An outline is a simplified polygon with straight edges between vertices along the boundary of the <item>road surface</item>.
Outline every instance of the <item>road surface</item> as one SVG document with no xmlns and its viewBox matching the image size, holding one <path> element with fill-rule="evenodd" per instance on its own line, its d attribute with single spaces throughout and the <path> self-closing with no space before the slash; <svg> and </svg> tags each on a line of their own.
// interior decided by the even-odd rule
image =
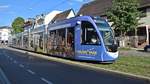
<svg viewBox="0 0 150 84">
<path fill-rule="evenodd" d="M 76 66 L 69 65 L 53 61 L 47 60 L 40 58 L 34 57 L 25 53 L 18 52 L 9 50 L 4 48 L 0 48 L 0 66 L 3 71 L 10 82 L 12 84 L 149 84 L 148 82 L 141 79 L 131 78 L 125 76 L 119 75 L 117 75 L 113 73 L 108 73 L 104 71 L 100 71 L 92 70 L 87 69 Z"/>
</svg>

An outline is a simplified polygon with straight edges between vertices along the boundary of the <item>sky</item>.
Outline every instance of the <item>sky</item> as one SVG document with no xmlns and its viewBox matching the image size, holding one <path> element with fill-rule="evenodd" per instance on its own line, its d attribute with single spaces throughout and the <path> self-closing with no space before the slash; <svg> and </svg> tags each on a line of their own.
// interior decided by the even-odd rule
<svg viewBox="0 0 150 84">
<path fill-rule="evenodd" d="M 11 26 L 12 21 L 17 17 L 23 17 L 25 19 L 29 18 L 33 18 L 37 15 L 39 15 L 43 13 L 48 13 L 54 10 L 58 10 L 62 11 L 72 8 L 76 11 L 74 12 L 78 12 L 78 11 L 83 4 L 88 2 L 92 0 L 0 0 L 0 26 Z"/>
</svg>

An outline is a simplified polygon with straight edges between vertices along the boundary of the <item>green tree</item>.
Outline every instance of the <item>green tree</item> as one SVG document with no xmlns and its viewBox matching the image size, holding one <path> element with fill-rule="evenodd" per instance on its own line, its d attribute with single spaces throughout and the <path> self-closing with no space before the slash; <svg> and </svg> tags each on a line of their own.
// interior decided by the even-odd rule
<svg viewBox="0 0 150 84">
<path fill-rule="evenodd" d="M 18 17 L 15 19 L 14 20 L 12 23 L 13 33 L 16 33 L 14 34 L 21 32 L 23 32 L 24 20 L 22 17 Z"/>
<path fill-rule="evenodd" d="M 131 31 L 135 31 L 135 35 L 137 35 L 136 32 L 137 31 L 136 28 L 137 28 L 139 19 L 140 13 L 138 10 L 139 4 L 139 0 L 113 0 L 113 3 L 112 8 L 109 9 L 106 14 L 107 15 L 110 22 L 113 22 L 112 26 L 114 27 L 114 31 L 118 31 L 114 33 L 119 33 L 119 34 L 121 38 L 121 40 L 125 38 L 123 37 L 125 37 L 127 32 Z"/>
</svg>

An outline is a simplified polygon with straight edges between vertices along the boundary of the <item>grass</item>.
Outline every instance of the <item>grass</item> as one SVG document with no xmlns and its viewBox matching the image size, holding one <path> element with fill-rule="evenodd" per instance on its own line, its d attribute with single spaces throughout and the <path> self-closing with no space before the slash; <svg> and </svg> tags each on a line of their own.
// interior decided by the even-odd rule
<svg viewBox="0 0 150 84">
<path fill-rule="evenodd" d="M 143 76 L 150 77 L 150 57 L 146 57 L 142 56 L 144 57 L 140 56 L 141 57 L 137 56 L 120 56 L 119 58 L 115 63 L 111 64 L 106 64 L 108 65 L 104 64 L 106 65 L 100 64 L 94 64 L 94 66 L 100 67 L 108 69 L 115 70 L 123 72 L 131 73 L 132 74 L 139 75 Z"/>
<path fill-rule="evenodd" d="M 41 52 L 42 54 L 43 51 L 44 50 L 38 47 L 37 50 L 37 52 Z"/>
<path fill-rule="evenodd" d="M 118 49 L 121 50 L 127 50 L 125 51 L 130 50 L 132 49 L 129 47 L 122 47 Z"/>
</svg>

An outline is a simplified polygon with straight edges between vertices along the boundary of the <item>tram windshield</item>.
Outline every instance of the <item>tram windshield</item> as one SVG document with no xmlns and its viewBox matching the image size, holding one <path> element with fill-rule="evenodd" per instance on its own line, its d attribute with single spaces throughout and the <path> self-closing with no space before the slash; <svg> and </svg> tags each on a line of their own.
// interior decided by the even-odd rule
<svg viewBox="0 0 150 84">
<path fill-rule="evenodd" d="M 99 29 L 100 32 L 104 41 L 105 45 L 113 45 L 114 43 L 114 39 L 111 28 L 110 27 L 108 23 L 107 24 L 105 20 L 96 20 L 96 24 Z"/>
</svg>

